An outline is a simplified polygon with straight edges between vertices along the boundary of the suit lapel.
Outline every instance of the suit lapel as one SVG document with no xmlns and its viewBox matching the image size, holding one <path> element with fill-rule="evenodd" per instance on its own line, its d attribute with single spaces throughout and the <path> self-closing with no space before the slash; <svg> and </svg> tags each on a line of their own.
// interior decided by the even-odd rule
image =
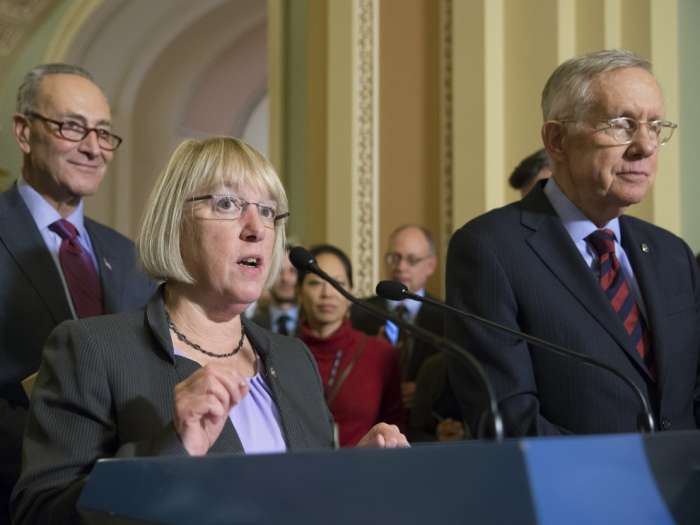
<svg viewBox="0 0 700 525">
<path fill-rule="evenodd" d="M 416 316 L 413 323 L 417 326 L 432 329 L 432 325 L 430 315 L 430 305 L 425 303 L 419 303 L 419 307 Z M 426 292 L 425 297 L 429 299 L 436 300 L 436 298 Z"/>
<path fill-rule="evenodd" d="M 146 306 L 146 320 L 158 344 L 158 351 L 164 354 L 166 358 L 174 364 L 179 383 L 184 380 L 200 369 L 200 365 L 186 358 L 175 356 L 173 345 L 166 319 L 164 302 L 163 300 L 164 286 L 162 284 Z M 243 447 L 240 439 L 229 417 L 219 437 L 210 449 L 208 453 L 238 453 L 243 452 Z"/>
<path fill-rule="evenodd" d="M 29 211 L 21 198 L 15 184 L 12 188 L 0 196 L 0 239 L 16 262 L 18 268 L 22 271 L 43 301 L 57 324 L 64 320 L 73 317 L 59 272 L 53 259 Z"/>
<path fill-rule="evenodd" d="M 272 326 L 271 315 L 269 305 L 259 305 L 256 310 L 253 319 L 255 323 L 270 330 L 274 329 Z"/>
<path fill-rule="evenodd" d="M 668 357 L 664 351 L 661 341 L 667 340 L 664 331 L 665 327 L 659 308 L 663 303 L 659 293 L 659 289 L 657 285 L 659 281 L 655 275 L 654 268 L 658 266 L 660 254 L 651 249 L 652 243 L 650 239 L 646 239 L 641 232 L 634 228 L 634 224 L 623 216 L 620 220 L 623 247 L 632 267 L 645 306 L 647 327 L 650 331 L 652 339 L 651 349 L 654 354 L 657 370 L 657 381 L 661 392 L 665 383 L 665 373 L 668 368 L 666 360 Z M 643 252 L 641 248 L 642 244 L 647 245 L 647 252 Z M 637 359 L 641 366 L 646 371 L 641 359 Z"/>
<path fill-rule="evenodd" d="M 618 317 L 574 243 L 540 187 L 536 187 L 522 202 L 521 224 L 533 233 L 527 238 L 527 242 L 543 263 L 570 292 L 573 296 L 598 322 L 636 363 L 643 367 L 637 352 L 632 346 L 630 339 Z"/>
<path fill-rule="evenodd" d="M 120 283 L 124 281 L 121 278 L 122 269 L 118 261 L 112 259 L 110 254 L 109 243 L 99 235 L 99 231 L 90 219 L 85 218 L 85 226 L 90 236 L 91 243 L 93 248 L 98 266 L 100 280 L 102 287 L 104 308 L 105 313 L 113 313 L 121 310 L 121 298 L 124 290 Z"/>
</svg>

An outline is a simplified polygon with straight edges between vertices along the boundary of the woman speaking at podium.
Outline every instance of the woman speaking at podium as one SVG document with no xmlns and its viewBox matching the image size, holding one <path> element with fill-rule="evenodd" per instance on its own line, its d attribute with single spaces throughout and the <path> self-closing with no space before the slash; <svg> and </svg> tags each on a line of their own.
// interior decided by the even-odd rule
<svg viewBox="0 0 700 525">
<path fill-rule="evenodd" d="M 233 138 L 212 138 L 200 141 L 188 140 L 178 147 L 156 183 L 145 211 L 137 241 L 142 266 L 161 286 L 144 310 L 67 322 L 57 327 L 47 342 L 39 375 L 35 383 L 24 442 L 22 474 L 13 494 L 12 507 L 15 524 L 79 522 L 75 503 L 94 463 L 100 458 L 166 455 L 202 455 L 214 453 L 271 453 L 333 446 L 333 420 L 325 404 L 322 385 L 312 355 L 299 340 L 275 334 L 245 320 L 241 314 L 275 278 L 284 255 L 287 196 L 271 164 L 249 146 Z M 394 447 L 407 445 L 405 438 L 394 425 L 377 424 L 359 441 L 359 446 Z"/>
</svg>

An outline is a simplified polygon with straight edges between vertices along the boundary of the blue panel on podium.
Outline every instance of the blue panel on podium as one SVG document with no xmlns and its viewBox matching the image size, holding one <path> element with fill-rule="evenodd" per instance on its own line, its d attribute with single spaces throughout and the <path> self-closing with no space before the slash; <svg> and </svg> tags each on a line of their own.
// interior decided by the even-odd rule
<svg viewBox="0 0 700 525">
<path fill-rule="evenodd" d="M 534 523 L 535 519 L 523 458 L 516 441 L 496 446 L 490 443 L 473 442 L 449 446 L 424 446 L 400 450 L 341 450 L 253 456 L 226 455 L 200 458 L 150 458 L 100 461 L 95 467 L 79 501 L 80 510 L 94 523 L 165 523 L 169 524 L 272 523 L 299 524 L 418 523 L 460 524 L 469 521 L 482 524 Z"/>
<path fill-rule="evenodd" d="M 318 524 L 394 523 L 399 524 L 565 524 L 616 523 L 697 525 L 700 521 L 700 432 L 688 431 L 645 436 L 631 435 L 543 438 L 505 441 L 505 443 L 469 442 L 450 445 L 429 445 L 400 450 L 341 450 L 253 456 L 220 455 L 201 458 L 172 457 L 105 460 L 95 466 L 77 504 L 90 522 L 104 524 L 160 523 L 171 524 L 257 523 Z"/>
<path fill-rule="evenodd" d="M 522 445 L 524 451 L 539 524 L 613 524 L 628 523 L 656 525 L 674 524 L 675 522 L 660 495 L 647 460 L 641 435 L 620 435 L 614 436 L 547 438 L 524 440 Z"/>
</svg>

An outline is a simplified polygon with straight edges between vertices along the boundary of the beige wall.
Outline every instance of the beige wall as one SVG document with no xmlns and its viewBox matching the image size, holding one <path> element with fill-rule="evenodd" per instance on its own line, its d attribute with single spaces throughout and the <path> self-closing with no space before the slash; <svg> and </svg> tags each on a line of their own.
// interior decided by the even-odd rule
<svg viewBox="0 0 700 525">
<path fill-rule="evenodd" d="M 521 158 L 539 146 L 539 93 L 548 73 L 559 62 L 575 54 L 603 47 L 626 46 L 652 59 L 668 100 L 668 118 L 682 122 L 679 134 L 662 152 L 659 182 L 651 198 L 631 212 L 691 238 L 700 240 L 696 163 L 686 159 L 681 180 L 679 157 L 693 159 L 693 112 L 679 110 L 693 106 L 696 93 L 693 54 L 686 48 L 695 44 L 690 29 L 700 23 L 692 0 L 267 0 L 271 8 L 271 62 L 272 152 L 289 192 L 292 205 L 291 233 L 308 243 L 333 242 L 354 253 L 375 273 L 390 230 L 402 222 L 420 222 L 435 231 L 451 230 L 478 214 L 517 198 L 504 182 L 509 172 Z M 141 202 L 150 178 L 135 179 L 155 172 L 179 135 L 175 128 L 163 132 L 162 126 L 177 126 L 184 108 L 178 106 L 197 85 L 190 78 L 212 65 L 212 47 L 199 51 L 208 63 L 185 72 L 174 56 L 202 43 L 209 33 L 221 33 L 214 41 L 231 43 L 226 25 L 212 21 L 197 32 L 202 16 L 219 8 L 219 20 L 240 20 L 242 0 L 205 0 L 195 3 L 171 0 L 158 6 L 172 6 L 167 16 L 152 17 L 156 3 L 123 0 L 110 2 L 75 0 L 55 3 L 12 56 L 2 58 L 0 115 L 7 126 L 18 79 L 32 65 L 63 51 L 95 68 L 107 82 L 119 125 L 124 124 L 132 140 L 120 154 L 103 194 L 93 209 L 105 222 L 132 233 Z M 130 40 L 124 41 L 115 25 L 128 10 L 131 16 L 140 9 L 151 12 L 148 27 L 134 19 Z M 13 143 L 3 133 L 0 166 L 15 176 L 18 157 Z M 103 12 L 101 18 L 80 26 L 71 14 L 78 4 Z M 187 84 L 159 100 L 160 80 Z M 441 277 L 434 278 L 430 289 L 439 293 Z M 679 17 L 687 37 L 678 41 Z M 114 41 L 121 40 L 121 46 L 109 45 L 110 26 Z M 365 78 L 373 67 L 377 75 Z"/>
<path fill-rule="evenodd" d="M 700 136 L 700 105 L 697 98 L 700 90 L 700 33 L 697 29 L 700 22 L 700 3 L 696 0 L 681 0 L 679 4 L 679 55 L 681 76 L 680 83 L 680 98 L 679 118 L 681 126 L 677 136 L 672 139 L 678 141 L 681 154 L 682 231 L 682 237 L 688 242 L 695 253 L 700 252 L 700 194 L 700 177 L 698 177 L 698 169 L 700 165 L 700 149 L 697 144 Z"/>
<path fill-rule="evenodd" d="M 309 110 L 309 121 L 305 128 L 306 144 L 305 144 L 308 167 L 305 174 L 307 191 L 308 205 L 297 212 L 304 215 L 307 210 L 311 212 L 304 237 L 300 239 L 309 245 L 327 241 L 326 225 L 327 221 L 317 212 L 326 209 L 321 204 L 327 200 L 327 170 L 333 168 L 328 166 L 327 151 L 328 144 L 327 137 L 328 124 L 327 97 L 327 64 L 328 56 L 326 43 L 328 36 L 325 21 L 329 15 L 325 0 L 310 0 L 307 57 L 310 67 L 307 73 L 306 103 Z"/>
<path fill-rule="evenodd" d="M 440 226 L 439 177 L 439 100 L 438 96 L 439 4 L 433 0 L 382 0 L 380 4 L 380 26 L 379 59 L 380 66 L 379 133 L 380 164 L 379 168 L 379 236 L 380 254 L 387 252 L 387 241 L 391 231 L 404 223 L 414 223 L 426 226 L 437 236 Z M 440 267 L 428 285 L 432 293 L 440 294 L 443 273 Z M 437 252 L 442 252 L 438 237 Z"/>
<path fill-rule="evenodd" d="M 539 134 L 542 119 L 539 108 L 540 93 L 548 75 L 558 63 L 574 55 L 605 47 L 626 47 L 651 60 L 666 95 L 668 119 L 678 120 L 679 79 L 677 29 L 677 0 L 442 0 L 449 5 L 453 23 L 453 76 L 451 80 L 454 93 L 452 147 L 453 152 L 452 215 L 448 221 L 456 227 L 480 213 L 516 199 L 517 195 L 502 183 L 515 165 L 525 156 L 540 147 Z M 680 233 L 680 187 L 678 141 L 672 141 L 660 155 L 660 182 L 644 202 L 630 209 L 630 213 Z"/>
<path fill-rule="evenodd" d="M 551 71 L 556 67 L 560 60 L 556 42 L 558 34 L 547 29 L 557 26 L 557 0 L 540 0 L 536 2 L 528 1 L 506 2 L 504 32 L 502 39 L 504 52 L 504 93 L 503 116 L 505 125 L 504 132 L 504 152 L 503 179 L 505 179 L 512 169 L 525 157 L 542 147 L 540 132 L 542 117 L 539 103 L 542 89 Z M 517 200 L 520 195 L 505 184 L 503 197 L 507 202 Z"/>
</svg>

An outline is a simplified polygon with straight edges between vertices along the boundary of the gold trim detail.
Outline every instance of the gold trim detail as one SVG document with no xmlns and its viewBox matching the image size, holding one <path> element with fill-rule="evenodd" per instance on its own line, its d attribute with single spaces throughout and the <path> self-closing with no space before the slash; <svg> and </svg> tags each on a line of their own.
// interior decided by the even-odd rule
<svg viewBox="0 0 700 525">
<path fill-rule="evenodd" d="M 376 113 L 377 109 L 376 98 L 377 94 L 376 83 L 376 41 L 377 7 L 375 0 L 358 0 L 356 14 L 357 30 L 356 35 L 356 68 L 357 88 L 355 92 L 356 122 L 355 141 L 356 193 L 355 198 L 357 213 L 353 226 L 353 236 L 356 240 L 355 245 L 355 258 L 356 265 L 355 291 L 360 295 L 367 296 L 373 293 L 378 267 L 376 254 L 377 248 L 377 155 L 376 140 L 377 136 Z"/>
<path fill-rule="evenodd" d="M 44 58 L 44 62 L 59 62 L 65 60 L 71 45 L 76 37 L 83 29 L 85 24 L 105 0 L 75 0 L 57 25 L 54 35 L 47 48 Z"/>
<path fill-rule="evenodd" d="M 50 4 L 50 0 L 0 0 L 0 56 L 10 56 L 19 44 L 25 34 L 31 31 L 34 25 L 47 10 L 47 8 Z"/>
<path fill-rule="evenodd" d="M 454 224 L 453 196 L 454 191 L 453 172 L 454 163 L 453 150 L 453 21 L 453 0 L 440 0 L 440 60 L 439 65 L 440 91 L 439 95 L 440 113 L 440 149 L 441 227 L 440 231 L 443 260 L 446 254 L 449 240 L 453 232 Z"/>
</svg>

